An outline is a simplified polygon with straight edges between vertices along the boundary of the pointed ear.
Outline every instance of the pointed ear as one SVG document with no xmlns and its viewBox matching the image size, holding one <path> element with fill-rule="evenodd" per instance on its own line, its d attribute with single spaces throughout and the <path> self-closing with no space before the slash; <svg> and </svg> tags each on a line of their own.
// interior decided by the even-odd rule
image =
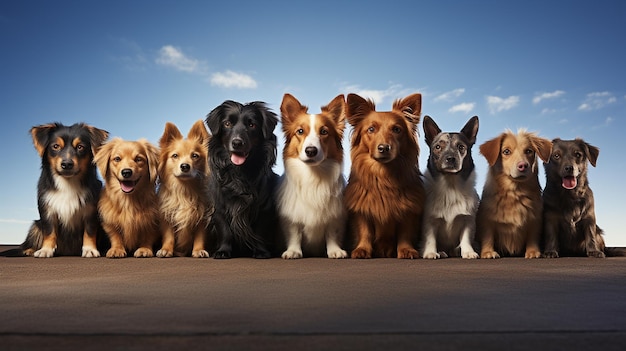
<svg viewBox="0 0 626 351">
<path fill-rule="evenodd" d="M 416 94 L 412 94 L 402 99 L 395 101 L 392 109 L 395 111 L 401 112 L 409 122 L 415 125 L 419 124 L 420 120 L 421 112 L 421 106 L 422 98 L 421 94 L 417 93 Z"/>
<path fill-rule="evenodd" d="M 485 157 L 489 165 L 489 166 L 493 166 L 496 162 L 500 154 L 500 150 L 503 138 L 504 138 L 505 134 L 501 134 L 501 135 L 484 143 L 480 145 L 479 149 L 480 153 Z"/>
<path fill-rule="evenodd" d="M 103 144 L 98 148 L 96 150 L 94 157 L 93 162 L 98 168 L 103 179 L 106 181 L 108 172 L 109 161 L 111 156 L 112 151 L 116 145 L 120 142 L 121 138 L 114 138 L 108 142 Z"/>
<path fill-rule="evenodd" d="M 350 93 L 347 97 L 347 103 L 346 116 L 348 121 L 352 126 L 356 126 L 361 121 L 371 112 L 375 111 L 375 103 L 371 100 L 367 100 L 356 94 Z"/>
<path fill-rule="evenodd" d="M 173 141 L 173 140 L 182 139 L 183 137 L 181 133 L 175 124 L 168 122 L 166 122 L 164 132 L 159 141 L 159 145 L 160 147 L 164 147 Z"/>
<path fill-rule="evenodd" d="M 576 139 L 583 143 L 585 151 L 586 151 L 586 155 L 590 163 L 593 167 L 596 167 L 596 163 L 599 155 L 599 148 L 592 145 L 583 141 L 582 139 Z"/>
<path fill-rule="evenodd" d="M 535 149 L 539 158 L 545 162 L 549 161 L 552 149 L 552 142 L 547 139 L 535 136 L 531 136 L 531 143 Z"/>
<path fill-rule="evenodd" d="M 92 155 L 95 155 L 97 149 L 105 142 L 109 135 L 109 133 L 105 130 L 86 125 L 85 127 L 88 129 L 90 136 L 90 140 L 92 151 Z"/>
<path fill-rule="evenodd" d="M 193 140 L 197 140 L 200 144 L 207 145 L 209 140 L 210 136 L 207 130 L 203 121 L 198 119 L 192 126 L 188 134 L 187 138 Z"/>
<path fill-rule="evenodd" d="M 137 141 L 144 147 L 144 148 L 148 162 L 149 172 L 150 178 L 150 182 L 154 184 L 156 182 L 158 174 L 159 159 L 159 149 L 154 145 L 147 140 L 142 138 Z"/>
<path fill-rule="evenodd" d="M 472 145 L 476 142 L 476 138 L 478 131 L 479 125 L 479 121 L 477 116 L 473 116 L 472 119 L 471 117 L 462 129 L 460 133 L 466 136 Z"/>
<path fill-rule="evenodd" d="M 44 154 L 46 147 L 48 146 L 50 133 L 59 127 L 59 124 L 55 123 L 48 124 L 31 127 L 30 132 L 32 137 L 33 143 L 40 157 Z"/>
<path fill-rule="evenodd" d="M 344 94 L 340 94 L 333 99 L 328 105 L 322 107 L 321 111 L 328 113 L 340 129 L 343 130 L 345 126 L 345 110 L 346 106 Z"/>
<path fill-rule="evenodd" d="M 441 131 L 441 130 L 435 122 L 431 117 L 427 115 L 427 116 L 424 117 L 423 123 L 423 127 L 425 135 L 425 140 L 427 145 L 430 147 L 434 139 Z"/>
<path fill-rule="evenodd" d="M 283 98 L 280 108 L 282 119 L 283 125 L 288 123 L 290 121 L 296 116 L 300 113 L 307 113 L 308 107 L 301 104 L 295 97 L 290 94 L 286 93 Z"/>
</svg>

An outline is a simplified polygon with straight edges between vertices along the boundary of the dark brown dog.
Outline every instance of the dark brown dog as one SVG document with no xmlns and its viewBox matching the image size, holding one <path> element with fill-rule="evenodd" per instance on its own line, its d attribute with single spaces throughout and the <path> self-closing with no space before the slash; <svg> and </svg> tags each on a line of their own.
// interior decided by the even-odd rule
<svg viewBox="0 0 626 351">
<path fill-rule="evenodd" d="M 545 241 L 544 256 L 550 258 L 555 258 L 561 255 L 574 256 L 605 257 L 605 245 L 601 230 L 596 224 L 593 193 L 589 185 L 587 175 L 587 162 L 595 167 L 599 153 L 599 149 L 578 138 L 574 140 L 562 140 L 557 138 L 553 140 L 553 146 L 549 161 L 544 164 L 546 175 L 546 186 L 543 194 L 544 208 L 544 236 Z"/>
</svg>

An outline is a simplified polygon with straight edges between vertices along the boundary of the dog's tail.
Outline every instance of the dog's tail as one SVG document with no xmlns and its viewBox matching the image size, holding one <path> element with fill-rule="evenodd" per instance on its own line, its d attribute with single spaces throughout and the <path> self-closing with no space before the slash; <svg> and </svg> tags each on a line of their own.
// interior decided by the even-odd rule
<svg viewBox="0 0 626 351">
<path fill-rule="evenodd" d="M 608 257 L 626 257 L 626 247 L 606 247 L 604 251 L 605 251 L 605 255 Z"/>
<path fill-rule="evenodd" d="M 43 233 L 41 220 L 34 220 L 29 230 L 27 236 L 25 240 L 21 245 L 21 249 L 24 255 L 31 255 L 42 247 L 44 237 Z"/>
</svg>

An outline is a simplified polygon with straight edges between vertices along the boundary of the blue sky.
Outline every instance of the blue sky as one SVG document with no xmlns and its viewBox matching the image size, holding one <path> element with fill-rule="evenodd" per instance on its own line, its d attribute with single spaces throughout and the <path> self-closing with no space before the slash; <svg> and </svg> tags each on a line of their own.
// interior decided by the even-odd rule
<svg viewBox="0 0 626 351">
<path fill-rule="evenodd" d="M 417 91 L 423 94 L 423 114 L 431 115 L 444 131 L 458 131 L 473 114 L 480 117 L 478 145 L 507 129 L 526 128 L 548 138 L 582 138 L 601 149 L 597 167 L 590 170 L 591 185 L 596 195 L 596 212 L 609 246 L 626 246 L 623 215 L 625 166 L 623 162 L 626 102 L 626 70 L 625 65 L 626 1 L 306 1 L 38 1 L 1 1 L 0 6 L 0 109 L 4 167 L 0 175 L 0 243 L 13 244 L 22 242 L 32 220 L 38 218 L 35 195 L 40 163 L 28 131 L 32 126 L 55 121 L 71 124 L 82 121 L 110 131 L 111 135 L 129 139 L 145 138 L 157 144 L 167 120 L 175 123 L 184 131 L 227 98 L 243 102 L 262 100 L 278 113 L 283 94 L 289 92 L 315 112 L 338 94 L 357 93 L 375 100 L 379 109 L 388 110 L 393 100 Z M 477 187 L 481 192 L 487 165 L 474 148 L 478 174 Z M 420 168 L 424 169 L 428 152 L 421 133 Z"/>
</svg>

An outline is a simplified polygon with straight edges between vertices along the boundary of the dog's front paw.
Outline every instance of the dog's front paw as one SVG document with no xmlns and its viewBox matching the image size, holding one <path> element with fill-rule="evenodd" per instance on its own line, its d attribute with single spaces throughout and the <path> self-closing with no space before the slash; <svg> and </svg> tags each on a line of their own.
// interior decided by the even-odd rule
<svg viewBox="0 0 626 351">
<path fill-rule="evenodd" d="M 486 252 L 482 252 L 480 256 L 483 259 L 499 259 L 500 257 L 500 256 L 497 252 L 493 251 L 484 251 Z"/>
<path fill-rule="evenodd" d="M 473 251 L 462 252 L 461 255 L 463 259 L 478 259 L 479 257 L 478 253 L 472 250 Z"/>
<path fill-rule="evenodd" d="M 351 256 L 354 259 L 368 259 L 372 257 L 372 255 L 371 251 L 366 250 L 362 248 L 357 248 L 352 251 Z"/>
<path fill-rule="evenodd" d="M 34 252 L 33 256 L 39 258 L 50 258 L 54 256 L 55 249 L 53 248 L 42 248 Z"/>
<path fill-rule="evenodd" d="M 152 250 L 148 248 L 143 247 L 138 249 L 134 252 L 134 257 L 139 258 L 146 258 L 153 257 L 154 255 Z"/>
<path fill-rule="evenodd" d="M 548 258 L 559 258 L 559 255 L 557 251 L 551 250 L 552 251 L 548 251 L 544 252 L 543 257 Z"/>
<path fill-rule="evenodd" d="M 209 253 L 205 250 L 194 250 L 192 253 L 192 257 L 195 258 L 207 258 L 209 257 Z"/>
<path fill-rule="evenodd" d="M 106 257 L 109 258 L 123 258 L 127 256 L 126 250 L 122 248 L 110 248 L 107 252 Z"/>
<path fill-rule="evenodd" d="M 417 250 L 410 248 L 403 248 L 398 251 L 398 253 L 397 258 L 402 259 L 415 259 L 419 258 L 419 254 Z"/>
<path fill-rule="evenodd" d="M 302 251 L 292 250 L 286 250 L 286 251 L 282 253 L 281 257 L 284 259 L 299 259 L 303 257 Z"/>
<path fill-rule="evenodd" d="M 83 246 L 82 249 L 82 257 L 85 258 L 95 258 L 100 257 L 100 252 L 95 248 L 91 246 Z"/>
<path fill-rule="evenodd" d="M 423 257 L 425 259 L 438 259 L 440 258 L 440 254 L 436 252 L 424 252 Z"/>
<path fill-rule="evenodd" d="M 160 258 L 168 258 L 173 257 L 174 254 L 173 251 L 172 251 L 165 249 L 161 249 L 157 251 L 156 256 Z"/>
<path fill-rule="evenodd" d="M 328 252 L 327 253 L 328 258 L 339 259 L 347 258 L 348 256 L 346 251 L 341 249 L 336 249 L 338 250 L 335 250 Z"/>
<path fill-rule="evenodd" d="M 596 250 L 592 251 L 588 251 L 587 254 L 588 257 L 601 258 L 605 258 L 606 256 L 604 252 Z"/>
<path fill-rule="evenodd" d="M 541 253 L 537 250 L 527 250 L 525 254 L 525 258 L 528 259 L 540 258 L 541 257 Z"/>
<path fill-rule="evenodd" d="M 231 252 L 229 251 L 216 251 L 213 257 L 215 259 L 230 259 L 231 257 Z"/>
</svg>

